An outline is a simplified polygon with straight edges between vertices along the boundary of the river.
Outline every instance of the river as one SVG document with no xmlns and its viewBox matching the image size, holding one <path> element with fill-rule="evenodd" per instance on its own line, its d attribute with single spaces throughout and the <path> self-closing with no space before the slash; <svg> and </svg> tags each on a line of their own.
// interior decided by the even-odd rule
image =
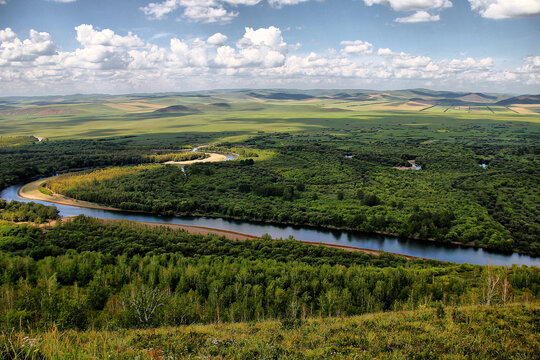
<svg viewBox="0 0 540 360">
<path fill-rule="evenodd" d="M 55 204 L 44 201 L 34 201 L 42 204 L 55 206 L 63 217 L 82 215 L 105 219 L 116 219 L 198 226 L 220 229 L 258 236 L 268 233 L 274 238 L 293 236 L 297 239 L 307 241 L 349 246 L 375 250 L 379 250 L 418 257 L 448 261 L 459 263 L 503 265 L 510 265 L 515 264 L 540 266 L 540 257 L 532 257 L 527 255 L 494 253 L 483 249 L 409 239 L 402 239 L 394 237 L 374 234 L 367 234 L 353 231 L 320 229 L 304 226 L 284 226 L 246 221 L 242 221 L 203 217 L 167 217 L 148 214 L 84 208 L 75 206 Z M 20 197 L 17 192 L 22 185 L 16 185 L 4 189 L 1 193 L 1 198 L 8 201 L 15 201 L 27 202 L 32 201 Z"/>
</svg>

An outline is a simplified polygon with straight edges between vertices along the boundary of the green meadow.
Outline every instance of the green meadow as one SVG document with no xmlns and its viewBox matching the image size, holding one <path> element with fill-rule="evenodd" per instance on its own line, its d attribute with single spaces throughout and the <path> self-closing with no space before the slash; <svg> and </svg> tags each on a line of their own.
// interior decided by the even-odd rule
<svg viewBox="0 0 540 360">
<path fill-rule="evenodd" d="M 0 133 L 4 135 L 30 135 L 54 139 L 97 138 L 117 136 L 198 132 L 204 133 L 219 132 L 234 133 L 234 135 L 225 134 L 221 140 L 232 140 L 239 139 L 261 132 L 290 132 L 329 129 L 341 130 L 353 128 L 372 127 L 392 128 L 399 133 L 408 131 L 407 125 L 422 124 L 429 130 L 454 129 L 464 122 L 484 123 L 488 122 L 501 123 L 535 123 L 539 123 L 538 107 L 527 107 L 531 114 L 520 114 L 503 106 L 477 106 L 457 107 L 422 105 L 413 110 L 405 104 L 410 103 L 406 98 L 390 101 L 386 100 L 362 101 L 311 98 L 307 100 L 272 100 L 256 98 L 244 93 L 226 93 L 217 95 L 191 96 L 128 97 L 106 97 L 90 102 L 74 104 L 60 104 L 54 100 L 48 105 L 35 105 L 31 102 L 18 102 L 6 110 L 0 111 Z M 186 107 L 180 111 L 159 112 L 159 107 L 178 106 Z"/>
</svg>

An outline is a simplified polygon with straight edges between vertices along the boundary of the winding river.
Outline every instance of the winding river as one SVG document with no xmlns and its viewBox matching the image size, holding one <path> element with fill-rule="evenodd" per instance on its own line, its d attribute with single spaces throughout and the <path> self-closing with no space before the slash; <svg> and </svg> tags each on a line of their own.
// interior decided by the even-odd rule
<svg viewBox="0 0 540 360">
<path fill-rule="evenodd" d="M 327 244 L 342 245 L 367 249 L 378 250 L 417 257 L 441 260 L 459 263 L 503 265 L 510 265 L 514 264 L 540 266 L 540 257 L 533 257 L 516 253 L 508 254 L 493 253 L 484 249 L 409 239 L 404 239 L 374 234 L 367 234 L 353 231 L 322 229 L 303 226 L 285 226 L 247 221 L 242 221 L 203 217 L 169 217 L 138 213 L 86 208 L 70 205 L 63 205 L 44 201 L 28 200 L 19 196 L 18 192 L 22 185 L 16 185 L 4 189 L 1 193 L 1 198 L 8 201 L 35 202 L 55 206 L 63 217 L 82 215 L 105 219 L 116 219 L 195 226 L 219 229 L 258 236 L 268 233 L 274 238 L 285 238 L 291 235 L 300 240 Z M 234 156 L 228 156 L 228 160 L 233 160 Z"/>
</svg>

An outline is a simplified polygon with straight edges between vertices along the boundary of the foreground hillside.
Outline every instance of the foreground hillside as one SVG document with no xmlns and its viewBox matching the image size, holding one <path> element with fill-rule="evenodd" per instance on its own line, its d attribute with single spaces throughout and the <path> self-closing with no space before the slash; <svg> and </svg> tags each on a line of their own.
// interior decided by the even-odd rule
<svg viewBox="0 0 540 360">
<path fill-rule="evenodd" d="M 540 305 L 527 304 L 498 307 L 478 307 L 427 309 L 414 311 L 371 314 L 356 317 L 313 319 L 298 325 L 289 326 L 285 323 L 274 321 L 251 323 L 200 325 L 111 332 L 106 331 L 68 332 L 51 331 L 40 333 L 16 333 L 0 335 L 0 355 L 6 359 L 22 358 L 47 359 L 218 359 L 378 359 L 387 358 L 436 359 L 535 359 L 540 352 Z"/>
</svg>

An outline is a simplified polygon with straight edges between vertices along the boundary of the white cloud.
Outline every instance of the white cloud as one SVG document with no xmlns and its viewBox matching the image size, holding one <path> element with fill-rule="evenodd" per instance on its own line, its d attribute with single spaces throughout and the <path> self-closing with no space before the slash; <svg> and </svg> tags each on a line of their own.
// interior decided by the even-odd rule
<svg viewBox="0 0 540 360">
<path fill-rule="evenodd" d="M 265 46 L 276 49 L 285 47 L 286 45 L 283 40 L 281 31 L 278 27 L 271 26 L 267 28 L 261 28 L 253 31 L 253 28 L 247 27 L 245 29 L 245 33 L 242 39 L 237 42 L 237 46 L 240 48 L 243 48 L 255 46 Z"/>
<path fill-rule="evenodd" d="M 51 39 L 50 34 L 43 32 L 39 32 L 35 30 L 30 30 L 30 38 L 21 41 L 9 27 L 0 31 L 0 58 L 5 62 L 30 62 L 41 56 L 48 56 L 56 54 L 57 46 Z"/>
<path fill-rule="evenodd" d="M 6 0 L 0 0 L 0 5 L 4 5 L 8 3 L 7 2 Z"/>
<path fill-rule="evenodd" d="M 288 46 L 283 40 L 281 30 L 273 26 L 266 28 L 262 28 L 255 30 L 246 26 L 244 36 L 236 44 L 238 51 L 228 46 L 222 46 L 217 49 L 217 55 L 215 61 L 217 65 L 225 67 L 252 67 L 256 66 L 269 67 L 274 67 L 281 66 L 285 60 L 285 56 L 288 50 Z"/>
<path fill-rule="evenodd" d="M 355 40 L 357 41 L 342 41 L 340 44 L 345 46 L 345 48 L 341 51 L 345 54 L 352 54 L 359 55 L 372 54 L 373 52 L 373 46 L 371 43 L 359 40 Z"/>
<path fill-rule="evenodd" d="M 536 16 L 540 15 L 540 0 L 469 0 L 472 10 L 477 11 L 482 17 L 496 19 L 514 18 L 519 17 Z"/>
<path fill-rule="evenodd" d="M 452 2 L 449 0 L 364 0 L 364 3 L 369 6 L 376 4 L 383 5 L 390 7 L 396 11 L 413 11 L 435 9 L 439 9 L 452 7 Z"/>
<path fill-rule="evenodd" d="M 394 20 L 395 22 L 404 23 L 430 22 L 439 21 L 440 19 L 439 15 L 432 15 L 427 12 L 428 11 L 421 10 L 409 15 L 411 16 L 397 18 Z"/>
<path fill-rule="evenodd" d="M 228 23 L 239 14 L 236 12 L 226 10 L 221 4 L 217 4 L 216 2 L 211 0 L 209 1 L 205 0 L 201 1 L 195 0 L 183 0 L 181 5 L 185 6 L 183 17 L 187 18 L 189 21 L 207 23 Z"/>
<path fill-rule="evenodd" d="M 239 5 L 252 6 L 257 4 L 261 2 L 261 0 L 222 0 L 223 2 L 234 5 Z"/>
<path fill-rule="evenodd" d="M 165 0 L 164 2 L 158 3 L 150 3 L 146 6 L 139 9 L 143 11 L 146 16 L 152 19 L 162 19 L 169 13 L 177 9 L 180 5 L 180 0 Z"/>
<path fill-rule="evenodd" d="M 207 39 L 207 43 L 212 46 L 218 46 L 223 45 L 228 38 L 227 36 L 222 34 L 218 32 L 211 36 Z"/>
<path fill-rule="evenodd" d="M 129 32 L 127 36 L 122 36 L 115 34 L 111 29 L 95 30 L 92 25 L 83 24 L 76 27 L 77 39 L 83 47 L 78 49 L 73 53 L 64 53 L 65 58 L 63 60 L 64 65 L 68 67 L 87 69 L 115 70 L 120 69 L 126 69 L 133 60 L 130 50 L 145 47 L 144 42 L 137 36 Z"/>
<path fill-rule="evenodd" d="M 246 28 L 242 37 L 235 42 L 218 32 L 207 39 L 182 39 L 173 37 L 168 46 L 163 47 L 144 42 L 135 33 L 119 34 L 109 29 L 99 30 L 90 25 L 84 24 L 76 27 L 79 48 L 73 51 L 59 52 L 49 34 L 32 30 L 27 39 L 20 39 L 9 27 L 0 31 L 0 81 L 10 86 L 0 88 L 0 94 L 63 92 L 101 92 L 166 91 L 224 87 L 346 87 L 350 88 L 373 87 L 426 87 L 435 84 L 440 88 L 492 89 L 496 83 L 501 92 L 527 88 L 537 93 L 540 89 L 540 55 L 524 58 L 522 66 L 500 69 L 492 58 L 478 58 L 436 59 L 428 56 L 401 52 L 386 48 L 374 49 L 374 45 L 366 41 L 341 41 L 342 50 L 307 54 L 297 53 L 297 48 L 286 42 L 280 29 L 273 26 L 258 29 Z M 232 45 L 223 45 L 229 40 Z"/>
<path fill-rule="evenodd" d="M 392 56 L 396 54 L 391 49 L 387 48 L 380 48 L 379 50 L 378 48 L 377 54 L 381 56 Z"/>
<path fill-rule="evenodd" d="M 134 35 L 130 32 L 125 36 L 116 35 L 111 29 L 105 29 L 100 31 L 94 29 L 92 25 L 84 24 L 75 27 L 77 34 L 77 40 L 85 46 L 98 45 L 120 47 L 140 47 L 144 45 L 144 42 L 136 35 Z"/>
<path fill-rule="evenodd" d="M 47 0 L 52 2 L 67 3 L 75 2 L 78 0 Z"/>
<path fill-rule="evenodd" d="M 285 5 L 297 5 L 297 4 L 309 1 L 311 0 L 268 0 L 268 2 L 271 6 L 275 7 L 280 8 Z"/>
<path fill-rule="evenodd" d="M 529 56 L 524 59 L 525 64 L 517 69 L 517 73 L 521 74 L 521 76 L 525 78 L 524 83 L 531 85 L 536 85 L 540 84 L 540 56 Z"/>
<path fill-rule="evenodd" d="M 232 10 L 231 7 L 248 6 L 255 6 L 263 0 L 165 0 L 161 2 L 152 2 L 145 6 L 138 8 L 150 19 L 164 19 L 166 15 L 180 8 L 183 8 L 183 17 L 189 21 L 208 23 L 228 23 L 238 16 L 238 12 Z M 280 8 L 285 5 L 295 5 L 310 0 L 267 0 L 271 7 Z"/>
<path fill-rule="evenodd" d="M 170 40 L 170 46 L 173 54 L 172 59 L 175 66 L 206 67 L 209 65 L 209 58 L 207 46 L 205 42 L 199 39 L 195 39 L 190 44 L 176 38 Z"/>
<path fill-rule="evenodd" d="M 3 30 L 0 30 L 0 41 L 3 42 L 8 42 L 13 40 L 17 38 L 16 34 L 15 34 L 11 28 L 7 28 Z"/>
</svg>

